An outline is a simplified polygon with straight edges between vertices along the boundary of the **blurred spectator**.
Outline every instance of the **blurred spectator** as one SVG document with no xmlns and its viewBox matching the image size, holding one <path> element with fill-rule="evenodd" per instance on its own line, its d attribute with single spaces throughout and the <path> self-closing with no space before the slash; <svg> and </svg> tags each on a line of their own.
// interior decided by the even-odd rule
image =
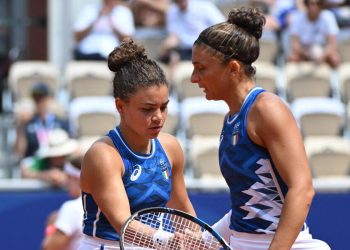
<svg viewBox="0 0 350 250">
<path fill-rule="evenodd" d="M 41 146 L 47 145 L 48 141 L 47 133 L 51 130 L 57 128 L 61 128 L 67 131 L 69 130 L 68 121 L 59 117 L 50 110 L 51 105 L 53 101 L 50 87 L 45 83 L 40 82 L 33 85 L 31 92 L 31 96 L 34 102 L 34 111 L 22 109 L 17 111 L 17 129 L 15 147 L 15 152 L 20 159 L 24 157 L 32 156 Z"/>
<path fill-rule="evenodd" d="M 133 36 L 135 28 L 133 15 L 130 9 L 124 4 L 122 0 L 103 0 L 103 4 L 91 4 L 84 7 L 79 15 L 74 27 L 74 34 L 77 44 L 74 53 L 75 60 L 106 60 L 110 52 L 124 39 L 128 37 Z"/>
<path fill-rule="evenodd" d="M 136 27 L 135 37 L 140 39 L 149 37 L 153 37 L 155 35 L 164 36 L 165 32 L 166 14 L 169 8 L 170 0 L 129 0 L 128 3 L 133 13 Z"/>
<path fill-rule="evenodd" d="M 64 187 L 66 184 L 67 178 L 63 170 L 67 161 L 68 157 L 70 156 L 78 150 L 78 143 L 74 140 L 69 138 L 68 133 L 61 129 L 55 129 L 50 131 L 47 135 L 48 141 L 47 145 L 40 147 L 34 156 L 25 158 L 21 161 L 20 166 L 21 174 L 22 178 L 35 179 L 43 180 L 47 182 L 51 185 L 57 187 Z"/>
<path fill-rule="evenodd" d="M 210 1 L 195 0 L 174 0 L 171 5 L 167 14 L 167 23 L 166 27 L 167 31 L 167 36 L 163 43 L 161 50 L 161 55 L 160 59 L 162 62 L 169 63 L 176 62 L 180 60 L 191 60 L 192 52 L 192 45 L 202 30 L 214 24 L 225 21 L 225 18 L 221 11 Z"/>
<path fill-rule="evenodd" d="M 72 199 L 67 201 L 62 204 L 58 211 L 54 211 L 49 215 L 45 231 L 45 237 L 42 243 L 42 250 L 74 250 L 78 249 L 79 243 L 82 236 L 83 206 L 82 208 L 81 192 L 79 184 L 80 174 L 82 159 L 82 155 L 78 154 L 70 158 L 68 163 L 64 166 L 64 171 L 68 178 L 67 186 L 69 194 Z"/>
<path fill-rule="evenodd" d="M 282 2 L 280 1 L 272 0 L 251 0 L 250 3 L 251 6 L 257 8 L 263 13 L 264 13 L 266 20 L 266 22 L 264 26 L 264 31 L 270 31 L 274 32 L 278 30 L 280 28 L 278 20 L 272 13 L 274 6 L 278 4 L 278 2 Z M 288 1 L 281 1 L 283 2 L 290 2 Z"/>
<path fill-rule="evenodd" d="M 291 51 L 288 59 L 295 62 L 302 61 L 313 61 L 319 63 L 327 62 L 332 68 L 336 68 L 340 62 L 340 58 L 337 49 L 337 43 L 336 39 L 339 29 L 333 13 L 328 10 L 323 10 L 323 0 L 304 0 L 305 7 L 305 11 L 299 11 L 294 14 L 290 25 L 291 45 Z"/>
</svg>

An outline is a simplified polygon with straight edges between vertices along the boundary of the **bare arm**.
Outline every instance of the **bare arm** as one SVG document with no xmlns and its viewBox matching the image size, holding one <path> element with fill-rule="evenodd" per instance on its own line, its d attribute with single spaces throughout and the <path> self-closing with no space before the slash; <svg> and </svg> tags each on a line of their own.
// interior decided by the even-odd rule
<svg viewBox="0 0 350 250">
<path fill-rule="evenodd" d="M 67 179 L 67 175 L 61 170 L 53 167 L 47 170 L 38 171 L 31 169 L 31 167 L 27 165 L 27 158 L 22 161 L 20 168 L 21 172 L 21 177 L 25 179 L 35 179 L 45 181 L 54 186 L 62 186 L 66 183 Z M 31 161 L 30 164 L 32 164 Z"/>
<path fill-rule="evenodd" d="M 57 229 L 53 234 L 46 237 L 43 242 L 42 247 L 43 250 L 58 250 L 65 249 L 68 245 L 70 241 L 70 237 L 61 231 Z"/>
<path fill-rule="evenodd" d="M 74 37 L 77 42 L 79 42 L 87 36 L 92 30 L 95 23 L 93 23 L 85 29 L 83 30 L 74 32 Z"/>
<path fill-rule="evenodd" d="M 184 157 L 182 149 L 179 143 L 176 138 L 171 135 L 162 133 L 159 138 L 166 150 L 168 157 L 171 162 L 172 166 L 172 191 L 170 199 L 167 205 L 169 207 L 181 210 L 190 214 L 194 216 L 196 215 L 190 200 L 189 199 L 185 185 L 184 178 Z"/>
<path fill-rule="evenodd" d="M 292 58 L 296 58 L 295 57 L 299 58 L 300 55 L 306 56 L 304 48 L 301 45 L 298 36 L 294 35 L 291 35 L 291 54 Z"/>
<path fill-rule="evenodd" d="M 166 0 L 133 0 L 130 2 L 130 6 L 131 8 L 135 7 L 139 6 L 138 7 L 142 8 L 145 6 L 146 6 L 155 11 L 162 13 L 166 13 L 168 9 L 168 1 Z"/>
<path fill-rule="evenodd" d="M 302 137 L 295 121 L 291 113 L 283 102 L 277 96 L 267 93 L 263 93 L 257 100 L 248 116 L 248 132 L 253 141 L 262 146 L 267 148 L 280 175 L 288 187 L 288 191 L 285 197 L 284 203 L 278 227 L 270 246 L 269 250 L 289 250 L 295 241 L 306 219 L 314 194 L 314 190 L 312 184 L 312 177 L 305 151 Z"/>
<path fill-rule="evenodd" d="M 129 202 L 127 196 L 122 180 L 124 168 L 122 160 L 120 156 L 108 138 L 104 138 L 99 141 L 94 143 L 85 155 L 82 166 L 81 177 L 81 187 L 83 191 L 91 194 L 99 207 L 115 230 L 119 233 L 123 224 L 128 218 L 130 214 Z"/>
</svg>

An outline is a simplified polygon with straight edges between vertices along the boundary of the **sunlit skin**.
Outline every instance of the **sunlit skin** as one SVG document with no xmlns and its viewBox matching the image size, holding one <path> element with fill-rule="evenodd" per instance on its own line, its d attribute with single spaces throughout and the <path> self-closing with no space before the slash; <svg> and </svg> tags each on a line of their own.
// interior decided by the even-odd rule
<svg viewBox="0 0 350 250">
<path fill-rule="evenodd" d="M 217 56 L 213 56 L 209 49 L 203 45 L 193 46 L 192 55 L 192 61 L 194 68 L 191 78 L 192 83 L 196 83 L 205 92 L 206 99 L 211 100 L 223 100 L 229 105 L 231 115 L 238 112 L 249 90 L 254 87 L 254 82 L 250 79 L 246 77 L 240 72 L 242 68 L 240 64 L 237 60 L 232 60 L 226 64 L 221 61 Z"/>
<path fill-rule="evenodd" d="M 167 107 L 169 100 L 167 86 L 162 85 L 139 89 L 126 100 L 116 98 L 115 103 L 121 117 L 120 128 L 123 137 L 131 150 L 136 153 L 143 154 L 148 154 L 151 150 L 151 139 L 157 138 L 161 142 L 162 146 L 166 153 L 172 168 L 173 182 L 171 196 L 166 206 L 187 212 L 195 216 L 195 213 L 187 194 L 183 177 L 184 165 L 184 156 L 180 145 L 174 136 L 164 133 L 160 133 L 165 121 L 167 114 Z M 83 191 L 91 194 L 101 210 L 106 216 L 116 231 L 120 232 L 122 225 L 131 215 L 129 202 L 122 178 L 124 174 L 124 162 L 109 137 L 103 137 L 94 143 L 84 156 L 80 180 L 81 187 Z"/>
<path fill-rule="evenodd" d="M 312 185 L 312 178 L 303 144 L 302 137 L 292 114 L 286 105 L 275 95 L 271 93 L 265 92 L 259 95 L 247 114 L 247 125 L 246 129 L 249 137 L 255 144 L 265 148 L 269 152 L 278 172 L 288 187 L 288 191 L 285 197 L 283 206 L 277 230 L 271 243 L 269 250 L 279 250 L 290 249 L 298 234 L 306 218 L 314 193 Z M 193 47 L 192 57 L 192 61 L 194 68 L 191 79 L 192 82 L 198 84 L 204 91 L 208 100 L 224 100 L 230 108 L 230 114 L 238 113 L 246 97 L 251 89 L 255 87 L 253 79 L 246 75 L 241 64 L 238 60 L 233 59 L 226 63 L 223 63 L 218 56 L 214 56 L 205 45 L 197 45 Z M 288 127 L 288 133 L 285 132 Z"/>
<path fill-rule="evenodd" d="M 121 116 L 120 129 L 123 136 L 131 149 L 139 153 L 150 153 L 150 144 L 149 140 L 157 137 L 163 126 L 167 116 L 167 106 L 169 102 L 168 92 L 168 88 L 165 84 L 160 86 L 156 86 L 140 89 L 127 100 L 124 101 L 119 98 L 116 98 L 116 106 Z"/>
</svg>

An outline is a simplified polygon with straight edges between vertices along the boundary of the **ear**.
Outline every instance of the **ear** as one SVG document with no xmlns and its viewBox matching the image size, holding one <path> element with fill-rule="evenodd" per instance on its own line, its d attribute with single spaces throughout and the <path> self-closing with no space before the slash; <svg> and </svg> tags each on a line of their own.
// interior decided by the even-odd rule
<svg viewBox="0 0 350 250">
<path fill-rule="evenodd" d="M 234 60 L 230 60 L 229 65 L 230 73 L 235 76 L 237 76 L 239 73 L 241 69 L 241 67 L 240 63 L 236 60 L 232 59 Z"/>
<path fill-rule="evenodd" d="M 123 104 L 123 102 L 118 96 L 116 99 L 115 97 L 115 104 L 116 108 L 121 115 L 123 111 L 124 102 Z"/>
</svg>

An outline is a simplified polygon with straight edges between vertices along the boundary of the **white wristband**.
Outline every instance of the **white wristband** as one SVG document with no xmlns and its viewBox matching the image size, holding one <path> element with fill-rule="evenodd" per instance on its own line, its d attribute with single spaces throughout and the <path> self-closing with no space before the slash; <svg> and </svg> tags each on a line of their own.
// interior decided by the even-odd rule
<svg viewBox="0 0 350 250">
<path fill-rule="evenodd" d="M 167 244 L 169 240 L 170 240 L 175 236 L 172 233 L 160 230 L 159 230 L 155 232 L 153 236 L 153 241 L 154 245 L 159 246 L 163 246 Z"/>
</svg>

